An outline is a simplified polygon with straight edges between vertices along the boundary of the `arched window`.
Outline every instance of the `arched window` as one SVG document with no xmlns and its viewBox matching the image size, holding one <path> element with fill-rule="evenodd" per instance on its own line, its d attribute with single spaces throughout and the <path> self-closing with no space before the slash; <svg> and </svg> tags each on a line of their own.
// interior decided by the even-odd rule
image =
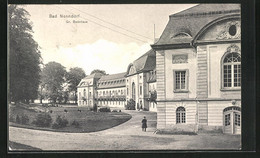
<svg viewBox="0 0 260 158">
<path fill-rule="evenodd" d="M 132 83 L 132 99 L 135 100 L 135 83 Z"/>
<path fill-rule="evenodd" d="M 186 123 L 186 119 L 185 108 L 183 107 L 178 107 L 176 111 L 176 124 L 181 123 Z"/>
<path fill-rule="evenodd" d="M 223 88 L 232 88 L 241 87 L 241 58 L 239 53 L 235 52 L 231 52 L 226 55 L 223 61 Z"/>
</svg>

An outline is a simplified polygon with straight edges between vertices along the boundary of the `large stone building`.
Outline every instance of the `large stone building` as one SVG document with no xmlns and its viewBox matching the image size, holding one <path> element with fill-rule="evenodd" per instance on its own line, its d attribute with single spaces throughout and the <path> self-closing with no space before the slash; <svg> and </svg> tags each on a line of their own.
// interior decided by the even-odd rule
<svg viewBox="0 0 260 158">
<path fill-rule="evenodd" d="M 169 16 L 169 21 L 159 40 L 151 46 L 156 52 L 157 90 L 157 129 L 164 129 L 185 126 L 194 127 L 194 129 L 203 128 L 208 130 L 215 129 L 223 130 L 224 133 L 228 133 L 237 134 L 241 133 L 241 51 L 240 4 L 202 4 Z"/>
<path fill-rule="evenodd" d="M 149 99 L 151 95 L 151 93 L 155 91 L 156 89 L 156 60 L 155 51 L 151 50 L 146 53 L 137 59 L 132 63 L 130 63 L 127 69 L 126 77 L 126 81 L 127 97 L 126 95 L 127 100 L 132 99 L 134 100 L 136 105 L 136 109 L 142 109 L 152 111 L 156 111 L 156 105 L 154 102 L 150 102 Z"/>
<path fill-rule="evenodd" d="M 90 96 L 85 95 L 84 87 L 86 84 L 80 83 L 78 96 L 86 98 L 85 100 L 79 100 L 79 105 L 85 105 L 89 103 L 93 103 L 93 99 L 90 93 L 94 94 L 93 89 L 95 85 L 100 98 L 98 100 L 100 105 L 107 105 L 111 106 L 111 102 L 107 102 L 101 98 L 106 97 L 113 98 L 112 95 L 121 94 L 122 89 L 126 101 L 132 99 L 135 101 L 136 109 L 144 109 L 152 111 L 157 111 L 157 129 L 190 128 L 197 132 L 198 129 L 211 130 L 221 130 L 225 133 L 237 134 L 241 134 L 241 31 L 240 4 L 201 4 L 172 15 L 170 15 L 168 24 L 157 42 L 151 45 L 152 49 L 136 60 L 128 65 L 126 74 L 114 75 L 118 77 L 106 76 L 96 84 L 101 76 L 93 76 L 92 83 L 88 81 L 89 88 L 86 90 Z M 106 83 L 111 79 L 112 83 L 119 86 L 112 86 L 113 90 L 108 86 L 101 84 Z M 157 103 L 150 100 L 153 94 L 157 94 Z M 87 81 L 90 77 L 86 77 L 82 82 Z M 117 82 L 118 80 L 124 82 Z"/>
<path fill-rule="evenodd" d="M 78 99 L 78 106 L 86 106 L 90 108 L 93 108 L 93 106 L 96 102 L 96 92 L 97 82 L 102 76 L 102 74 L 100 73 L 94 73 L 96 74 L 89 75 L 81 80 L 77 87 Z"/>
<path fill-rule="evenodd" d="M 135 102 L 135 110 L 145 110 L 156 111 L 156 103 L 149 100 L 152 94 L 156 94 L 156 72 L 155 67 L 156 63 L 155 58 L 155 51 L 151 50 L 146 53 L 131 63 L 128 67 L 126 73 L 113 74 L 109 75 L 104 75 L 97 73 L 90 75 L 81 80 L 78 86 L 78 106 L 87 106 L 93 109 L 93 105 L 102 106 L 108 106 L 114 108 L 124 108 L 128 100 L 133 99 Z"/>
<path fill-rule="evenodd" d="M 99 79 L 99 80 L 97 84 L 97 96 L 96 94 L 97 104 L 100 106 L 105 106 L 114 107 L 123 108 L 126 102 L 126 93 L 125 76 L 124 78 L 125 73 L 118 73 L 120 74 L 104 75 Z"/>
</svg>

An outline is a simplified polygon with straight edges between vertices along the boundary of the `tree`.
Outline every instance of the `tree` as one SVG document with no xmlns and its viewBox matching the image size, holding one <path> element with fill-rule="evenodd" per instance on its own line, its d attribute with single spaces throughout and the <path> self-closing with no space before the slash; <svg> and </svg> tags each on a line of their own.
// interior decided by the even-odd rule
<svg viewBox="0 0 260 158">
<path fill-rule="evenodd" d="M 45 90 L 47 94 L 45 95 L 54 103 L 56 103 L 56 101 L 61 102 L 63 97 L 63 85 L 65 81 L 66 72 L 65 67 L 60 64 L 61 63 L 54 62 L 50 62 L 46 64 L 42 71 L 41 76 L 41 87 Z"/>
<path fill-rule="evenodd" d="M 107 75 L 105 71 L 104 70 L 94 69 L 90 74 L 90 75 L 96 73 L 100 73 L 104 75 Z"/>
<path fill-rule="evenodd" d="M 158 91 L 154 90 L 150 92 L 150 96 L 149 101 L 152 102 L 156 103 L 157 105 L 157 100 L 156 102 L 157 96 L 157 92 Z"/>
<path fill-rule="evenodd" d="M 9 31 L 9 63 L 9 101 L 18 102 L 22 102 L 29 103 L 29 100 L 33 100 L 37 98 L 38 87 L 40 82 L 40 74 L 41 54 L 39 50 L 39 47 L 37 43 L 33 38 L 32 33 L 33 33 L 32 28 L 32 24 L 30 23 L 28 18 L 29 14 L 27 11 L 22 8 L 20 8 L 15 5 L 8 5 Z"/>
<path fill-rule="evenodd" d="M 80 82 L 82 78 L 83 79 L 86 75 L 83 69 L 81 68 L 76 67 L 74 68 L 70 68 L 69 72 L 67 73 L 66 78 L 68 85 L 68 90 L 69 92 L 74 94 L 75 97 L 74 98 L 75 104 L 77 100 L 77 86 Z"/>
</svg>

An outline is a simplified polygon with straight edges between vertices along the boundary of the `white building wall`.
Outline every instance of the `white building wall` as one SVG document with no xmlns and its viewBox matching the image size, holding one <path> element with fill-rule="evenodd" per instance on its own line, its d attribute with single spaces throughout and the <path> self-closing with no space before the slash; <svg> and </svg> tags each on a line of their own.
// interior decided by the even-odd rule
<svg viewBox="0 0 260 158">
<path fill-rule="evenodd" d="M 165 50 L 165 66 L 166 64 L 165 68 L 166 92 L 166 99 L 181 98 L 195 98 L 196 96 L 196 54 L 194 50 L 195 49 L 189 48 L 185 49 L 177 49 Z M 188 92 L 186 93 L 174 93 L 174 77 L 173 79 L 174 73 L 173 75 L 173 70 L 185 70 L 187 69 L 188 71 Z M 173 64 L 172 61 L 172 56 L 174 55 L 188 55 L 188 61 L 187 63 L 183 63 Z"/>
<path fill-rule="evenodd" d="M 125 92 L 126 88 L 127 87 L 118 87 L 120 88 L 115 88 L 99 89 L 97 90 L 98 94 L 98 98 L 103 97 L 108 97 L 110 98 L 120 96 L 126 96 Z M 126 103 L 126 101 L 121 100 L 119 100 L 115 101 L 117 100 L 111 101 L 113 100 L 110 100 L 106 101 L 98 101 L 98 106 L 106 106 L 118 108 L 123 109 Z M 109 93 L 111 90 L 111 96 L 107 95 L 106 94 L 107 90 Z M 105 95 L 103 95 L 104 93 L 102 92 L 105 92 Z M 121 91 L 123 92 L 121 95 Z M 116 94 L 117 91 L 117 96 Z M 113 92 L 114 90 L 114 94 Z"/>
<path fill-rule="evenodd" d="M 211 98 L 240 98 L 240 91 L 228 91 L 230 92 L 221 91 L 222 87 L 221 86 L 222 77 L 221 76 L 221 60 L 227 49 L 231 44 L 230 43 L 228 44 L 223 44 L 209 45 L 207 46 L 208 68 L 208 97 Z M 235 44 L 240 48 L 241 48 L 240 43 L 233 43 Z"/>
<path fill-rule="evenodd" d="M 167 102 L 166 105 L 166 127 L 171 127 L 171 126 L 176 124 L 176 111 L 178 107 L 183 107 L 185 108 L 186 118 L 186 123 L 184 124 L 196 124 L 196 103 L 195 101 L 191 101 L 189 102 Z"/>
<path fill-rule="evenodd" d="M 235 106 L 241 107 L 241 101 L 237 101 L 235 105 L 233 105 L 231 101 L 208 101 L 208 125 L 211 126 L 223 126 L 223 111 L 226 107 Z"/>
</svg>

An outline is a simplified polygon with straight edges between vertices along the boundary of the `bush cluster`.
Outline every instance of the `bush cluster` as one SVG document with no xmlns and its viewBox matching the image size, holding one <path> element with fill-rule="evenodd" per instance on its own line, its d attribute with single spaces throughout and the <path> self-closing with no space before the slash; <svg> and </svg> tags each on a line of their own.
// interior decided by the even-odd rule
<svg viewBox="0 0 260 158">
<path fill-rule="evenodd" d="M 15 122 L 16 121 L 13 115 L 11 115 L 9 120 L 11 121 L 9 122 Z"/>
<path fill-rule="evenodd" d="M 80 125 L 79 122 L 78 122 L 75 120 L 74 120 L 71 125 L 76 127 L 77 129 Z"/>
<path fill-rule="evenodd" d="M 29 122 L 29 117 L 26 115 L 22 115 L 21 118 L 21 123 L 24 124 L 28 124 Z"/>
<path fill-rule="evenodd" d="M 94 112 L 97 112 L 97 104 L 94 104 L 93 109 Z"/>
<path fill-rule="evenodd" d="M 16 119 L 14 121 L 14 118 L 11 118 L 11 121 L 14 122 L 18 123 L 19 124 L 28 124 L 29 122 L 29 117 L 27 115 L 23 114 L 22 116 L 16 115 Z"/>
<path fill-rule="evenodd" d="M 49 127 L 52 122 L 52 120 L 51 116 L 47 113 L 41 113 L 36 116 L 36 120 L 32 122 L 37 126 L 42 127 Z"/>
<path fill-rule="evenodd" d="M 21 119 L 20 119 L 19 115 L 16 115 L 16 121 L 15 119 L 16 123 L 20 124 L 21 123 Z"/>
<path fill-rule="evenodd" d="M 52 126 L 52 128 L 56 129 L 66 127 L 68 123 L 68 120 L 65 118 L 63 117 L 62 119 L 60 115 L 58 115 L 56 119 L 56 121 Z"/>
<path fill-rule="evenodd" d="M 133 99 L 129 99 L 131 100 L 128 100 L 126 106 L 125 104 L 125 109 L 128 110 L 135 110 L 135 101 Z"/>
<path fill-rule="evenodd" d="M 99 110 L 99 112 L 111 112 L 110 108 L 108 107 L 101 107 Z"/>
</svg>

